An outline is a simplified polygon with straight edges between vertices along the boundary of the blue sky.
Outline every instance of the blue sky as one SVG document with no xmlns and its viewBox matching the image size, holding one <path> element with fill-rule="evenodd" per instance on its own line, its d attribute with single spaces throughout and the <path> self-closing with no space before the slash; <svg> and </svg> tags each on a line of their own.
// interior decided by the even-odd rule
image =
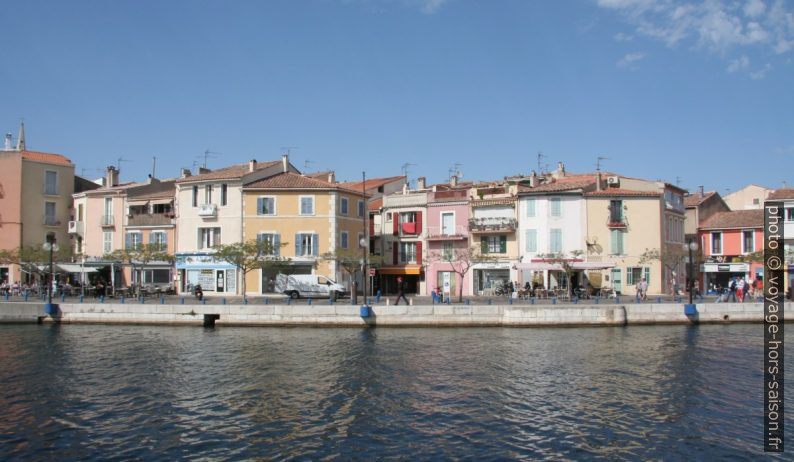
<svg viewBox="0 0 794 462">
<path fill-rule="evenodd" d="M 278 159 L 284 146 L 297 146 L 290 159 L 309 172 L 333 167 L 340 179 L 399 174 L 403 163 L 410 163 L 409 176 L 444 182 L 456 161 L 466 179 L 492 179 L 536 169 L 538 151 L 551 169 L 562 160 L 569 171 L 593 171 L 597 156 L 608 157 L 603 168 L 634 176 L 663 179 L 694 190 L 698 185 L 724 192 L 752 182 L 774 187 L 794 182 L 794 2 L 779 0 L 665 1 L 633 0 L 526 1 L 410 0 L 172 1 L 7 1 L 3 2 L 2 64 L 0 70 L 0 130 L 16 132 L 20 116 L 25 118 L 28 148 L 68 155 L 86 176 L 99 176 L 98 170 L 122 158 L 122 179 L 141 180 L 149 173 L 156 155 L 158 177 L 177 176 L 180 167 L 190 167 L 206 149 L 219 153 L 207 161 L 210 168 L 240 161 Z"/>
</svg>

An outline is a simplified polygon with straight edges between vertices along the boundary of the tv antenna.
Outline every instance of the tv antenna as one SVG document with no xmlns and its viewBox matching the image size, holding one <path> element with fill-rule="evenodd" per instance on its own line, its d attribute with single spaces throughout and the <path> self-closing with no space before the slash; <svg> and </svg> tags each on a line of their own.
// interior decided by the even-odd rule
<svg viewBox="0 0 794 462">
<path fill-rule="evenodd" d="M 305 162 L 304 163 L 303 167 L 305 171 L 308 171 L 310 167 L 310 164 L 315 164 L 315 162 L 307 159 L 303 161 Z"/>
<path fill-rule="evenodd" d="M 117 159 L 117 167 L 116 165 L 117 171 L 121 172 L 120 171 L 120 164 L 123 162 L 133 162 L 130 160 L 128 160 L 120 157 L 120 158 Z"/>
<path fill-rule="evenodd" d="M 203 155 L 195 156 L 197 158 L 203 158 L 203 168 L 207 169 L 207 160 L 210 158 L 214 158 L 218 157 L 215 155 L 220 155 L 223 153 L 211 151 L 208 149 L 204 151 Z M 194 162 L 194 166 L 196 164 L 195 160 Z"/>
<path fill-rule="evenodd" d="M 597 157 L 596 167 L 596 171 L 600 172 L 601 164 L 602 161 L 605 160 L 611 160 L 610 158 L 602 156 L 598 156 L 600 157 Z"/>
<path fill-rule="evenodd" d="M 675 178 L 675 182 L 676 186 L 679 186 L 681 182 L 681 177 L 677 176 Z"/>
<path fill-rule="evenodd" d="M 416 164 L 412 163 L 405 163 L 401 166 L 401 170 L 407 181 L 409 171 L 409 167 L 414 166 L 416 166 Z"/>
<path fill-rule="evenodd" d="M 537 163 L 538 173 L 539 175 L 542 174 L 542 170 L 541 168 L 542 164 L 542 159 L 547 157 L 541 152 L 543 151 L 538 151 L 537 156 Z"/>
<path fill-rule="evenodd" d="M 299 149 L 299 147 L 295 146 L 283 146 L 279 148 L 283 151 L 286 151 L 287 156 L 291 155 L 291 151 L 295 149 Z"/>
<path fill-rule="evenodd" d="M 448 170 L 450 179 L 454 176 L 459 179 L 463 177 L 459 169 L 462 164 L 457 162 L 455 163 L 454 163 L 452 167 Z"/>
</svg>

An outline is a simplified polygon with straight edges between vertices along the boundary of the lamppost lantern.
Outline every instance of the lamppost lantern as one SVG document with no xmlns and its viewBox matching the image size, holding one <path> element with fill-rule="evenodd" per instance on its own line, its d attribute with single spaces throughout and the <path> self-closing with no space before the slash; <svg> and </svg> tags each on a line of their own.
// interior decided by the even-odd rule
<svg viewBox="0 0 794 462">
<path fill-rule="evenodd" d="M 366 249 L 368 244 L 365 238 L 361 238 L 359 242 L 359 244 L 362 248 Z"/>
</svg>

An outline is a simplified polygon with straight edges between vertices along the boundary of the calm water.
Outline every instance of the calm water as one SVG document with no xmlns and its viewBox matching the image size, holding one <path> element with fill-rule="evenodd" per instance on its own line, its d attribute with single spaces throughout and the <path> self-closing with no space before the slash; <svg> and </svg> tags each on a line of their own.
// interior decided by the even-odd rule
<svg viewBox="0 0 794 462">
<path fill-rule="evenodd" d="M 551 329 L 346 329 L 183 328 L 124 326 L 28 326 L 0 326 L 0 460 L 149 459 L 360 459 L 388 458 L 423 459 L 681 459 L 755 459 L 762 455 L 761 325 Z"/>
</svg>

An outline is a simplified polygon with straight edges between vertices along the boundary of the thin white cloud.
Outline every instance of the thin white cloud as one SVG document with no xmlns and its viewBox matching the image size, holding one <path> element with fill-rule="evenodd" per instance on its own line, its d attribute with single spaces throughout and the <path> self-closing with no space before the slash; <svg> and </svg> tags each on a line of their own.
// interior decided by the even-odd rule
<svg viewBox="0 0 794 462">
<path fill-rule="evenodd" d="M 750 63 L 749 59 L 746 55 L 742 55 L 742 56 L 736 59 L 731 60 L 731 61 L 727 68 L 727 73 L 733 73 L 745 70 L 749 67 Z"/>
<path fill-rule="evenodd" d="M 421 2 L 422 4 L 420 8 L 421 11 L 426 14 L 432 14 L 438 11 L 448 0 L 422 0 Z"/>
<path fill-rule="evenodd" d="M 772 68 L 771 64 L 767 63 L 764 67 L 760 69 L 750 73 L 750 77 L 755 80 L 759 80 L 764 78 L 766 75 Z"/>
<path fill-rule="evenodd" d="M 794 2 L 779 0 L 595 0 L 596 4 L 619 15 L 633 28 L 636 34 L 659 41 L 670 47 L 675 47 L 688 44 L 693 48 L 713 53 L 729 62 L 728 67 L 749 71 L 749 67 L 741 67 L 741 59 L 735 56 L 743 54 L 741 50 L 753 48 L 758 49 L 764 48 L 778 54 L 786 53 L 794 49 Z M 754 72 L 762 77 L 769 70 L 765 68 Z M 615 35 L 615 41 L 622 41 Z"/>
<path fill-rule="evenodd" d="M 633 36 L 622 32 L 615 34 L 613 37 L 614 40 L 618 42 L 630 42 L 633 40 Z"/>
<path fill-rule="evenodd" d="M 616 63 L 617 67 L 625 69 L 634 70 L 638 68 L 634 64 L 643 59 L 648 55 L 642 52 L 632 52 L 625 55 Z"/>
</svg>

